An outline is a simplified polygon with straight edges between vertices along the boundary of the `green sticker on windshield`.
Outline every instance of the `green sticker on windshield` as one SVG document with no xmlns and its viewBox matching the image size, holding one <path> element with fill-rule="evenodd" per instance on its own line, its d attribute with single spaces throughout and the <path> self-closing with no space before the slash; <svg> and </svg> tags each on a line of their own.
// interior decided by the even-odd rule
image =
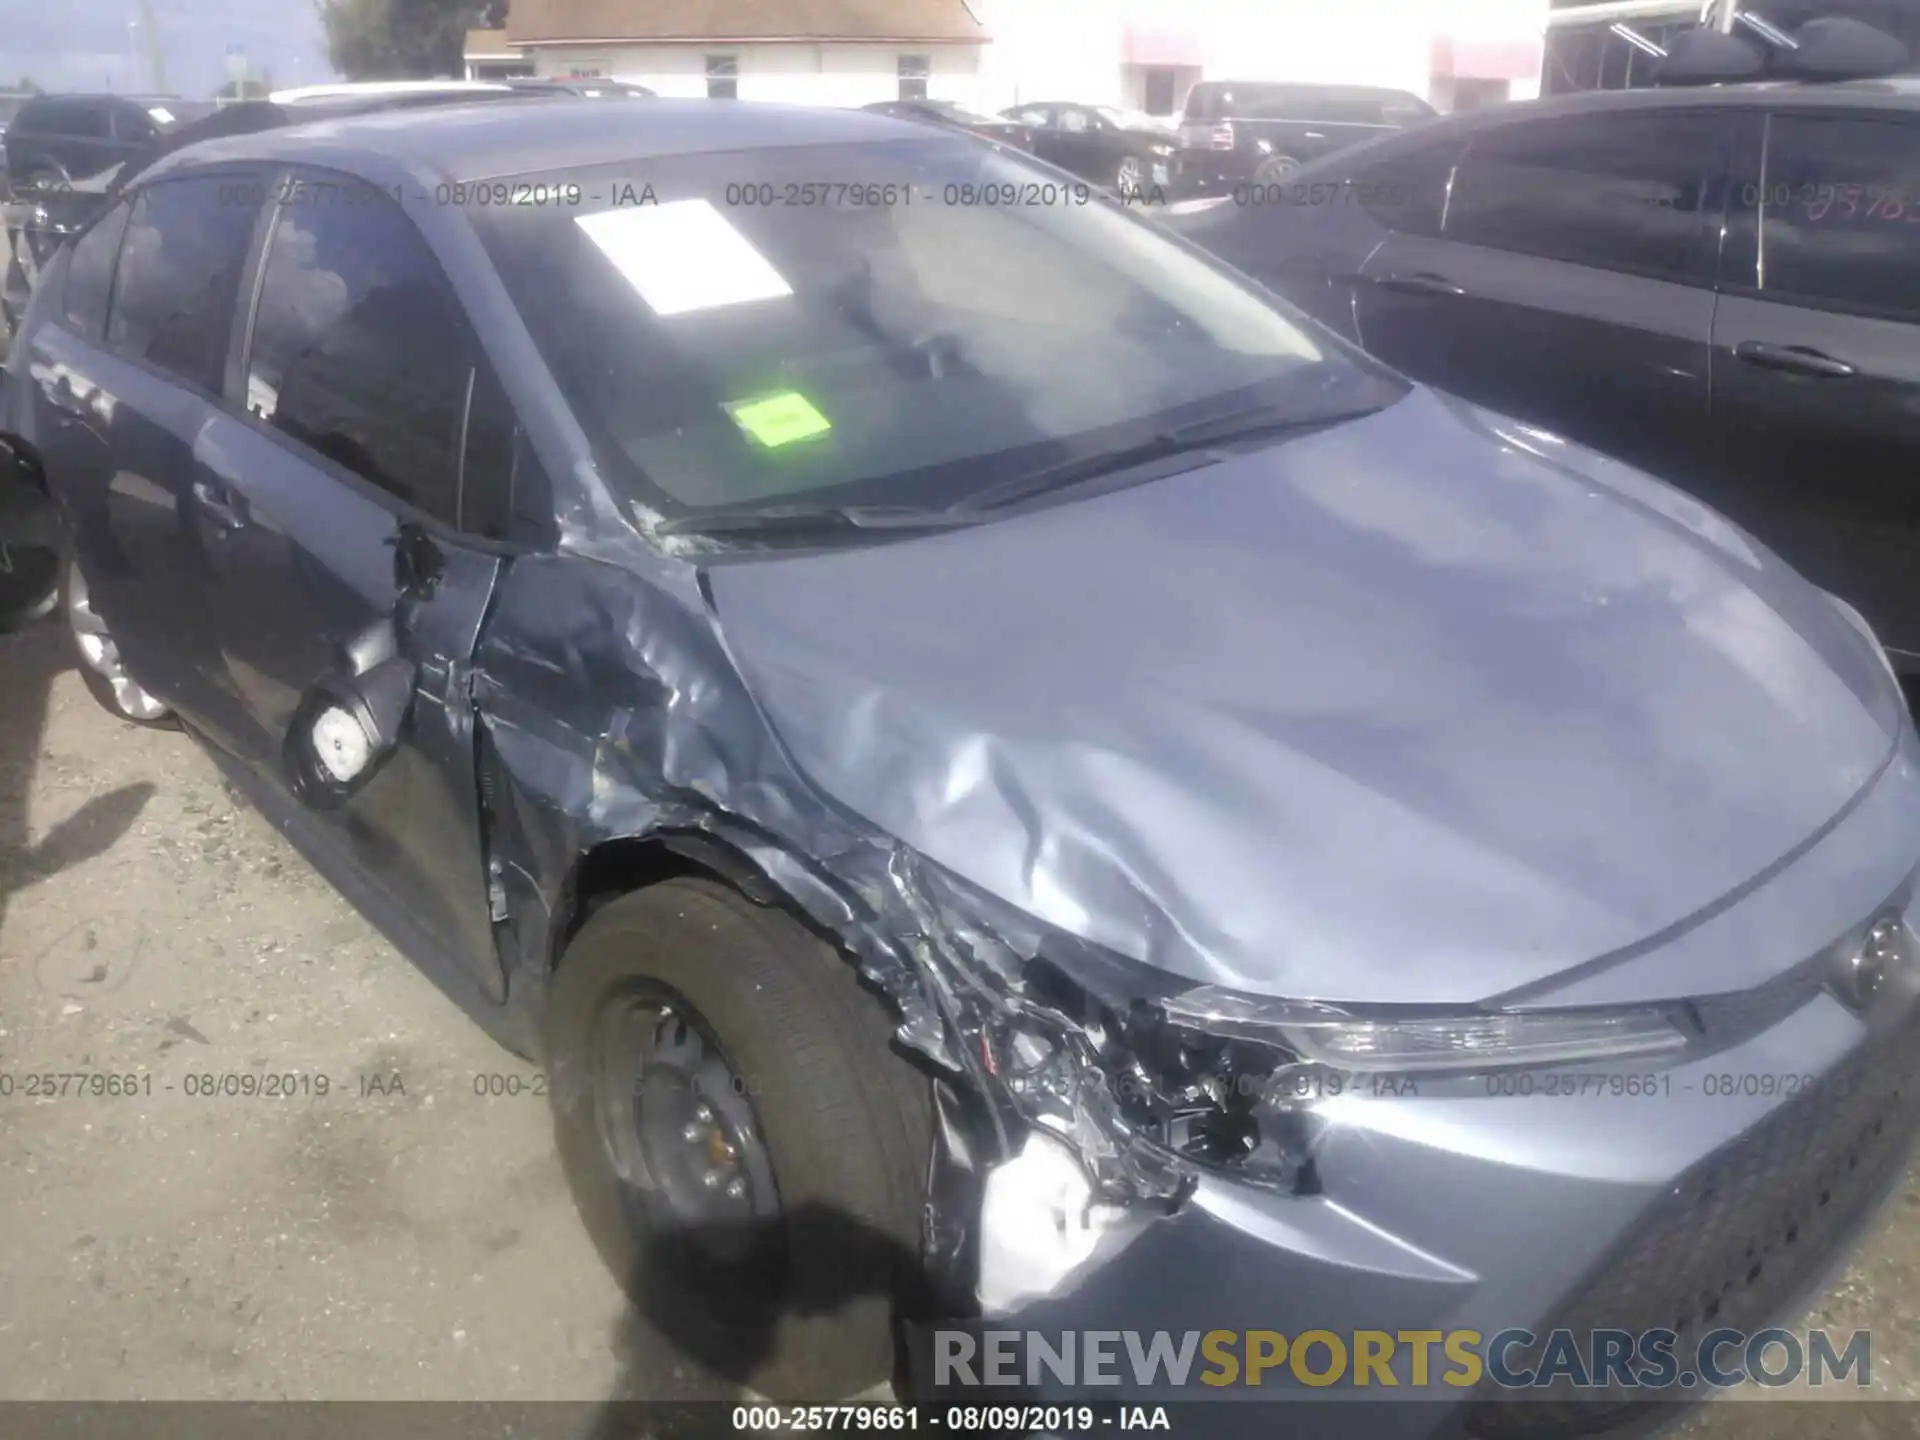
<svg viewBox="0 0 1920 1440">
<path fill-rule="evenodd" d="M 764 446 L 777 447 L 819 435 L 831 429 L 830 422 L 811 402 L 797 392 L 786 392 L 756 400 L 734 402 L 724 407 L 744 432 Z"/>
</svg>

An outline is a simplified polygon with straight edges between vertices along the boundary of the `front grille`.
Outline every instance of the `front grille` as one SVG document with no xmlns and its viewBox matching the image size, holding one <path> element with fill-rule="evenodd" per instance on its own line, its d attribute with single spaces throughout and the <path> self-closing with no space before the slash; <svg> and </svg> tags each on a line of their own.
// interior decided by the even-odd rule
<svg viewBox="0 0 1920 1440">
<path fill-rule="evenodd" d="M 1540 1333 L 1568 1329 L 1583 1349 L 1593 1329 L 1675 1331 L 1675 1358 L 1688 1369 L 1697 1341 L 1716 1328 L 1763 1329 L 1839 1259 L 1840 1249 L 1906 1153 L 1920 1121 L 1920 1026 L 1911 1022 L 1872 1046 L 1698 1166 L 1636 1224 L 1630 1237 L 1593 1272 L 1588 1283 Z M 1481 1400 L 1466 1413 L 1464 1429 L 1479 1440 L 1544 1440 L 1591 1435 L 1650 1418 L 1646 1393 L 1626 1390 L 1563 1392 L 1552 1388 Z M 1536 1363 L 1540 1346 L 1529 1356 L 1518 1346 L 1507 1352 L 1516 1369 Z"/>
</svg>

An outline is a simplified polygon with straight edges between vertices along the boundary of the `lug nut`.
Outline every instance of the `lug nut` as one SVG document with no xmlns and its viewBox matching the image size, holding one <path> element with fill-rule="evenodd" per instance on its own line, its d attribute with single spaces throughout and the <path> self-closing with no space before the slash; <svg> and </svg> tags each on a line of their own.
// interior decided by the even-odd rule
<svg viewBox="0 0 1920 1440">
<path fill-rule="evenodd" d="M 726 1186 L 725 1193 L 729 1199 L 739 1200 L 745 1196 L 746 1190 L 743 1180 L 736 1178 Z"/>
<path fill-rule="evenodd" d="M 702 1181 L 705 1188 L 711 1189 L 720 1188 L 725 1178 L 723 1174 L 716 1170 L 709 1170 L 703 1174 Z"/>
<path fill-rule="evenodd" d="M 710 1124 L 714 1117 L 710 1107 L 703 1103 L 697 1106 L 694 1113 L 697 1120 L 703 1124 Z"/>
<path fill-rule="evenodd" d="M 692 1143 L 700 1141 L 706 1133 L 703 1127 L 698 1124 L 688 1124 L 682 1131 L 683 1140 Z"/>
</svg>

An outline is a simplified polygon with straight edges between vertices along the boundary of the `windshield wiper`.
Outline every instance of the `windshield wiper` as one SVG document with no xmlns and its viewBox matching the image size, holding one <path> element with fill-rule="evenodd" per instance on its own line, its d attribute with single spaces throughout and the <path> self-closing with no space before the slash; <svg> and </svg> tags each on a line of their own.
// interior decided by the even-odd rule
<svg viewBox="0 0 1920 1440">
<path fill-rule="evenodd" d="M 1169 458 L 1192 455 L 1232 441 L 1263 435 L 1293 434 L 1326 427 L 1375 413 L 1382 406 L 1372 405 L 1302 415 L 1299 411 L 1270 405 L 1246 407 L 1160 431 L 1135 444 L 1042 467 L 987 487 L 948 508 L 947 514 L 962 515 L 1003 508 L 1034 497 L 1103 478 Z M 1199 463 L 1211 463 L 1219 457 L 1203 455 Z"/>
<path fill-rule="evenodd" d="M 685 515 L 661 520 L 652 527 L 655 534 L 712 536 L 753 535 L 805 536 L 814 532 L 828 535 L 877 530 L 941 529 L 967 523 L 967 518 L 948 511 L 910 506 L 812 506 L 790 502 L 765 506 Z"/>
<path fill-rule="evenodd" d="M 1024 500 L 1177 458 L 1197 464 L 1213 464 L 1219 457 L 1205 453 L 1215 446 L 1260 435 L 1297 434 L 1359 418 L 1383 408 L 1378 404 L 1306 414 L 1273 405 L 1251 406 L 1157 432 L 1132 445 L 1075 458 L 1022 473 L 942 508 L 901 505 L 822 506 L 788 502 L 676 516 L 656 522 L 651 529 L 660 536 L 695 535 L 706 537 L 761 536 L 799 539 L 873 531 L 939 530 L 977 522 L 985 512 L 1007 508 Z"/>
</svg>

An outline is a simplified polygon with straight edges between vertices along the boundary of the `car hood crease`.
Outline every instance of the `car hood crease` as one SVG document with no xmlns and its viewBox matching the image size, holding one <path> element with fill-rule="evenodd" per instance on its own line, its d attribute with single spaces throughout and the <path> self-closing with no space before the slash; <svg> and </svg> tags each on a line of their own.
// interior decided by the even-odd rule
<svg viewBox="0 0 1920 1440">
<path fill-rule="evenodd" d="M 1808 843 L 1881 769 L 1899 736 L 1897 695 L 1870 646 L 1830 601 L 1709 511 L 1593 453 L 1515 431 L 1459 403 L 1420 390 L 1375 416 L 1158 481 L 932 538 L 714 567 L 711 594 L 731 652 L 797 762 L 831 796 L 939 864 L 1048 923 L 1179 975 L 1258 993 L 1345 1003 L 1470 1002 L 1549 978 L 1679 925 Z"/>
</svg>

